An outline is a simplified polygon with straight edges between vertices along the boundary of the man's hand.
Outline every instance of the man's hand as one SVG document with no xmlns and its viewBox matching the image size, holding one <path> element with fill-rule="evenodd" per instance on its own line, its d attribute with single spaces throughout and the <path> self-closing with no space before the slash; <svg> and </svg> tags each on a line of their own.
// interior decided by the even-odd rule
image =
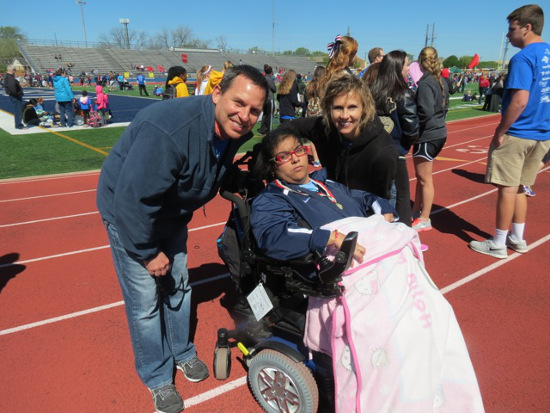
<svg viewBox="0 0 550 413">
<path fill-rule="evenodd" d="M 500 130 L 501 129 L 497 128 L 492 139 L 491 144 L 494 148 L 497 148 L 501 146 L 504 140 L 504 133 L 500 132 Z"/>
<path fill-rule="evenodd" d="M 167 274 L 170 268 L 170 261 L 166 255 L 161 251 L 153 258 L 149 260 L 145 260 L 144 263 L 145 266 L 151 275 L 155 277 L 164 276 Z"/>
</svg>

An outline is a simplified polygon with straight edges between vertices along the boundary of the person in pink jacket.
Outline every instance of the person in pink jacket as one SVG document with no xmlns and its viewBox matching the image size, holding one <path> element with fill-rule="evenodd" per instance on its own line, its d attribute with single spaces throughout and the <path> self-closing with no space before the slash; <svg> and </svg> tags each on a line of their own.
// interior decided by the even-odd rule
<svg viewBox="0 0 550 413">
<path fill-rule="evenodd" d="M 108 95 L 103 92 L 103 87 L 98 85 L 95 89 L 96 89 L 96 100 L 97 110 L 100 115 L 102 120 L 102 124 L 106 124 L 108 119 L 108 103 L 109 105 Z"/>
</svg>

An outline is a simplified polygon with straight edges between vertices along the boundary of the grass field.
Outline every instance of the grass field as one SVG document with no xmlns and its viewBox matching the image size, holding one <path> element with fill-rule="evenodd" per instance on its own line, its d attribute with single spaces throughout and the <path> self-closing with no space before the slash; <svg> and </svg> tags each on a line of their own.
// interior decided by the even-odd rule
<svg viewBox="0 0 550 413">
<path fill-rule="evenodd" d="M 106 155 L 125 129 L 124 127 L 117 127 L 73 131 L 69 132 L 65 130 L 61 131 L 54 130 L 38 134 L 20 135 L 12 135 L 0 129 L 0 153 L 2 153 L 2 162 L 0 162 L 0 179 L 81 171 L 99 169 L 105 160 Z M 459 99 L 452 99 L 447 119 L 449 121 L 491 114 L 480 110 L 481 106 L 476 103 L 466 103 Z M 255 133 L 255 137 L 245 144 L 241 149 L 243 153 L 262 139 Z M 111 92 L 115 94 L 140 94 L 137 90 Z M 278 119 L 274 119 L 274 126 L 278 126 Z M 478 85 L 467 85 L 474 90 Z M 256 132 L 259 125 L 255 125 L 254 132 Z"/>
</svg>

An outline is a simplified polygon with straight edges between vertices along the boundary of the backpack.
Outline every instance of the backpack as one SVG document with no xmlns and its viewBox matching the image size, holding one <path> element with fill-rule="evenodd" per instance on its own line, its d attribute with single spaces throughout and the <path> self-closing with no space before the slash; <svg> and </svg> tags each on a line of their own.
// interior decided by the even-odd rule
<svg viewBox="0 0 550 413">
<path fill-rule="evenodd" d="M 177 91 L 175 86 L 173 85 L 168 85 L 162 95 L 162 100 L 164 100 L 173 99 L 177 97 Z"/>
<path fill-rule="evenodd" d="M 316 96 L 315 98 L 309 101 L 308 102 L 306 112 L 306 117 L 320 116 L 321 112 L 320 103 L 320 99 Z"/>
</svg>

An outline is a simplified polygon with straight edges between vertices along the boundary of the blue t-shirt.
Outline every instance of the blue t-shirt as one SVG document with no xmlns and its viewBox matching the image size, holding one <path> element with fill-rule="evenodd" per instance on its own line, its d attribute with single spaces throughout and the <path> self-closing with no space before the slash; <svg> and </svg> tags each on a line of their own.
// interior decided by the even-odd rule
<svg viewBox="0 0 550 413">
<path fill-rule="evenodd" d="M 505 89 L 502 102 L 502 113 L 504 114 L 511 100 L 510 89 L 529 90 L 529 100 L 525 108 L 514 124 L 510 127 L 507 133 L 515 137 L 541 141 L 550 140 L 550 47 L 548 43 L 541 42 L 528 45 L 514 56 L 510 61 L 508 75 L 505 82 Z"/>
</svg>

